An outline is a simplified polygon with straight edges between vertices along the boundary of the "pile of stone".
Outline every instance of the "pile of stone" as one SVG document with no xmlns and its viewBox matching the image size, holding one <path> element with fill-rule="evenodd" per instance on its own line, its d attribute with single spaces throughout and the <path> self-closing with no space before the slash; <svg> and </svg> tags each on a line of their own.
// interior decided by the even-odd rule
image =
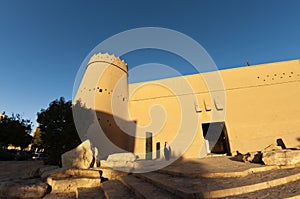
<svg viewBox="0 0 300 199">
<path fill-rule="evenodd" d="M 300 166 L 300 148 L 286 148 L 285 145 L 278 145 L 278 141 L 277 144 L 271 144 L 265 148 L 261 151 L 255 152 L 249 152 L 245 154 L 243 154 L 238 151 L 237 150 L 237 155 L 232 159 L 236 160 L 241 161 L 248 163 L 257 163 L 267 165 L 285 166 L 298 165 Z"/>
</svg>

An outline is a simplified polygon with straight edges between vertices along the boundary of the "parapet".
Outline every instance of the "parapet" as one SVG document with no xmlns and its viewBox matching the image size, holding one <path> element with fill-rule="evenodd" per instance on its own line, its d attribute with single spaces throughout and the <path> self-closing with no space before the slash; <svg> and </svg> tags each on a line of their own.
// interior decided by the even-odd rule
<svg viewBox="0 0 300 199">
<path fill-rule="evenodd" d="M 91 64 L 97 62 L 102 62 L 114 65 L 116 66 L 127 73 L 128 69 L 128 67 L 126 63 L 118 57 L 117 57 L 114 55 L 113 54 L 111 55 L 107 53 L 103 54 L 101 53 L 97 53 L 99 54 L 94 54 L 90 59 L 87 65 L 87 67 Z"/>
</svg>

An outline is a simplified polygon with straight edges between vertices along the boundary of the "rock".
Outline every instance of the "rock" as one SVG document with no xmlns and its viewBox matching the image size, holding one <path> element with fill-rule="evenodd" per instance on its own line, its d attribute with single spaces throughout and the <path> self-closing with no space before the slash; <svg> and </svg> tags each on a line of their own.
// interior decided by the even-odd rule
<svg viewBox="0 0 300 199">
<path fill-rule="evenodd" d="M 109 162 L 135 162 L 136 160 L 136 156 L 132 153 L 117 153 L 109 155 L 106 161 Z"/>
<path fill-rule="evenodd" d="M 283 149 L 285 150 L 268 151 L 263 153 L 263 157 L 262 159 L 266 166 L 267 165 L 279 165 L 277 166 L 293 165 L 300 164 L 300 150 L 295 150 Z"/>
<path fill-rule="evenodd" d="M 47 184 L 42 182 L 41 180 L 36 178 L 37 179 L 16 179 L 8 181 L 1 181 L 0 184 L 0 198 L 33 198 L 31 199 L 37 198 L 41 198 L 46 194 L 48 189 L 48 185 Z"/>
<path fill-rule="evenodd" d="M 65 175 L 66 174 L 73 177 L 92 177 L 101 179 L 100 178 L 100 170 L 88 169 L 68 169 L 65 171 Z"/>
<path fill-rule="evenodd" d="M 273 144 L 268 145 L 267 147 L 262 150 L 263 154 L 265 152 L 279 150 L 283 149 L 279 146 L 273 143 Z"/>
<path fill-rule="evenodd" d="M 93 165 L 95 161 L 93 154 L 93 150 L 91 146 L 91 144 L 89 140 L 87 140 L 85 141 L 79 145 L 74 149 L 67 152 L 62 155 L 62 167 L 65 168 L 70 168 L 87 169 L 93 166 Z"/>
<path fill-rule="evenodd" d="M 131 172 L 134 167 L 136 159 L 137 159 L 135 155 L 132 153 L 118 153 L 110 155 L 109 155 L 104 165 L 114 169 L 119 170 L 125 172 Z"/>
<path fill-rule="evenodd" d="M 66 168 L 59 168 L 57 169 L 49 170 L 42 173 L 40 177 L 41 177 L 42 180 L 44 180 L 49 177 L 58 176 L 56 175 L 61 175 L 65 174 L 65 172 Z"/>
<path fill-rule="evenodd" d="M 53 178 L 49 177 L 47 178 L 47 182 L 52 188 L 51 194 L 52 193 L 59 193 L 76 192 L 76 189 L 79 187 L 84 187 L 88 188 L 93 187 L 100 187 L 101 185 L 101 183 L 100 178 L 90 177 L 73 177 L 57 178 Z"/>
</svg>

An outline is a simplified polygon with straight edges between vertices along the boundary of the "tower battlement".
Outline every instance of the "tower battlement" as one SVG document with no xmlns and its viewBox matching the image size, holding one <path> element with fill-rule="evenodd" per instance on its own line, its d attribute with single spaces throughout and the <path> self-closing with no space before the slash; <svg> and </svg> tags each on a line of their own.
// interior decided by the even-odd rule
<svg viewBox="0 0 300 199">
<path fill-rule="evenodd" d="M 114 65 L 118 67 L 126 72 L 128 71 L 128 67 L 124 60 L 122 60 L 118 57 L 117 57 L 113 54 L 111 55 L 107 53 L 103 54 L 101 53 L 97 53 L 99 54 L 94 54 L 90 59 L 87 65 L 87 67 L 91 64 L 97 62 L 102 62 Z"/>
</svg>

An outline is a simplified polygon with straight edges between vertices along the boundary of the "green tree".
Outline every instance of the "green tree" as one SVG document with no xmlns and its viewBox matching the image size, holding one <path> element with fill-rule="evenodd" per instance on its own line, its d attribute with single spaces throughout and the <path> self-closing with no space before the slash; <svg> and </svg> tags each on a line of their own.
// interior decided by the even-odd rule
<svg viewBox="0 0 300 199">
<path fill-rule="evenodd" d="M 32 139 L 32 136 L 30 135 L 31 131 L 31 127 L 32 123 L 28 120 L 22 119 L 20 115 L 16 113 L 16 115 L 12 114 L 11 118 L 5 115 L 1 118 L 0 123 L 0 145 L 5 148 L 10 144 L 17 147 L 21 147 L 22 150 L 27 147 L 31 143 Z"/>
<path fill-rule="evenodd" d="M 41 141 L 45 150 L 45 152 L 49 154 L 50 158 L 48 163 L 51 164 L 61 165 L 61 155 L 65 152 L 70 150 L 76 147 L 81 141 L 77 133 L 75 125 L 73 120 L 72 109 L 72 105 L 71 101 L 67 101 L 62 97 L 59 99 L 55 100 L 49 104 L 49 106 L 46 110 L 42 109 L 37 115 L 38 116 L 37 121 L 39 123 L 39 127 L 41 131 Z"/>
<path fill-rule="evenodd" d="M 35 149 L 43 149 L 44 147 L 42 138 L 42 134 L 43 132 L 39 129 L 41 128 L 35 128 L 34 132 L 33 133 L 33 137 L 32 148 Z"/>
</svg>

